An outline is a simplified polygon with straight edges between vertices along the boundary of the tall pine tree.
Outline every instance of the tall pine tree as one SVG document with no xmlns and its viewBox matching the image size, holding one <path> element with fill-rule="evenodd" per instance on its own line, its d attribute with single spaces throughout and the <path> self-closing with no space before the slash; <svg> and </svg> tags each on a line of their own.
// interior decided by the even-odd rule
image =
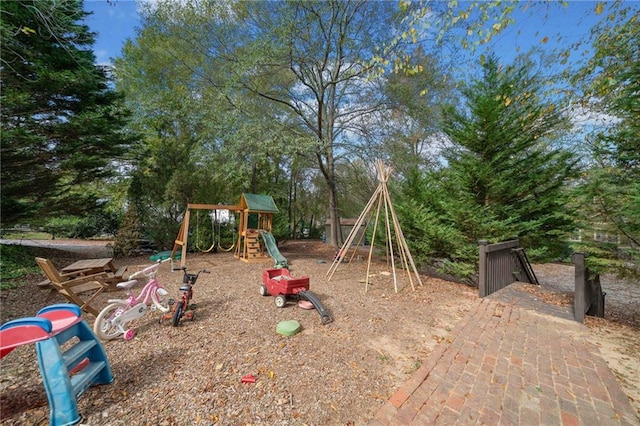
<svg viewBox="0 0 640 426">
<path fill-rule="evenodd" d="M 1 2 L 2 73 L 0 82 L 2 111 L 2 133 L 1 204 L 3 225 L 56 214 L 79 215 L 96 208 L 96 201 L 99 196 L 86 188 L 85 184 L 112 175 L 115 162 L 125 151 L 132 140 L 124 131 L 128 115 L 121 105 L 121 97 L 110 88 L 107 69 L 96 65 L 92 50 L 94 35 L 82 21 L 87 15 L 80 0 L 47 0 L 35 1 L 22 0 Z"/>
<path fill-rule="evenodd" d="M 450 142 L 450 148 L 444 153 L 448 166 L 439 178 L 442 197 L 437 203 L 442 222 L 459 230 L 473 246 L 480 238 L 495 241 L 518 237 L 526 247 L 545 257 L 562 255 L 566 248 L 567 235 L 574 231 L 575 226 L 566 191 L 566 185 L 576 172 L 576 160 L 572 154 L 559 146 L 563 133 L 567 128 L 566 118 L 555 104 L 543 96 L 544 82 L 533 73 L 531 63 L 524 58 L 509 66 L 502 66 L 496 57 L 489 57 L 483 65 L 483 74 L 463 89 L 464 105 L 446 107 L 444 131 Z M 477 253 L 476 249 L 466 253 Z"/>
<path fill-rule="evenodd" d="M 480 239 L 501 240 L 517 236 L 529 247 L 558 255 L 568 233 L 573 232 L 575 225 L 569 210 L 565 190 L 568 179 L 574 176 L 576 160 L 570 152 L 558 147 L 563 131 L 567 129 L 567 121 L 557 106 L 542 95 L 544 82 L 532 72 L 532 64 L 524 59 L 511 66 L 501 66 L 497 58 L 492 56 L 484 63 L 482 77 L 473 82 L 462 91 L 466 102 L 465 108 L 448 107 L 445 113 L 445 132 L 453 144 L 444 154 L 449 165 L 444 184 L 451 188 L 450 212 L 472 242 Z"/>
<path fill-rule="evenodd" d="M 529 61 L 522 59 L 514 65 L 502 66 L 496 57 L 491 57 L 483 63 L 483 73 L 462 89 L 464 104 L 445 107 L 443 131 L 449 143 L 443 154 L 446 165 L 440 170 L 426 174 L 423 184 L 412 189 L 413 196 L 419 198 L 422 208 L 414 222 L 425 228 L 424 234 L 433 239 L 429 244 L 429 257 L 444 259 L 442 269 L 447 272 L 466 276 L 473 273 L 477 262 L 478 240 L 485 239 L 494 242 L 518 237 L 532 254 L 547 258 L 560 256 L 568 252 L 567 236 L 575 230 L 574 216 L 568 202 L 567 184 L 576 173 L 576 159 L 571 153 L 559 146 L 567 124 L 566 119 L 553 102 L 544 98 L 543 91 L 544 83 L 533 72 Z"/>
</svg>

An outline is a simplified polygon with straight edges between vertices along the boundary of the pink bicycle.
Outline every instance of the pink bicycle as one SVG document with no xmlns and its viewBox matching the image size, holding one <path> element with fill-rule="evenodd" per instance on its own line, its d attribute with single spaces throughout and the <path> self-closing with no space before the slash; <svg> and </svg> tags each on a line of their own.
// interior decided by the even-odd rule
<svg viewBox="0 0 640 426">
<path fill-rule="evenodd" d="M 162 300 L 168 293 L 160 284 L 156 278 L 156 274 L 160 264 L 171 259 L 166 259 L 131 275 L 128 281 L 119 283 L 117 287 L 128 291 L 128 299 L 109 299 L 110 304 L 101 311 L 94 322 L 94 332 L 101 340 L 111 340 L 121 335 L 127 340 L 131 340 L 135 335 L 135 329 L 127 326 L 133 321 L 142 317 L 148 312 L 158 310 L 163 314 L 170 311 L 169 303 Z M 148 281 L 138 296 L 133 295 L 132 288 L 138 284 L 138 277 L 145 277 Z"/>
</svg>

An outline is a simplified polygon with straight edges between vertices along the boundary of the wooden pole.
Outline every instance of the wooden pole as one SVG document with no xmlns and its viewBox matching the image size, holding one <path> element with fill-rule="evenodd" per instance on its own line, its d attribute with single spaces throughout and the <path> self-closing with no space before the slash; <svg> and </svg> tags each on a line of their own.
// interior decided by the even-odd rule
<svg viewBox="0 0 640 426">
<path fill-rule="evenodd" d="M 361 226 L 366 216 L 380 191 L 378 187 L 363 210 L 358 218 L 354 227 L 349 234 L 343 245 L 334 260 L 329 270 L 326 275 L 329 281 L 333 275 L 333 274 L 346 255 L 346 252 L 350 246 L 355 237 L 357 231 Z"/>
<path fill-rule="evenodd" d="M 366 236 L 366 230 L 368 223 L 367 219 L 366 217 L 364 221 L 363 219 L 363 223 L 358 229 L 359 231 L 363 224 L 365 228 L 364 232 L 362 232 L 360 237 L 355 247 L 352 252 L 350 259 L 349 257 L 349 262 L 352 262 L 357 253 L 357 249 L 361 246 L 363 241 Z M 358 230 L 357 232 L 356 230 L 356 236 L 357 234 Z"/>
<path fill-rule="evenodd" d="M 181 268 L 185 267 L 186 263 L 187 247 L 188 235 L 190 215 L 190 210 L 187 209 L 185 214 L 183 224 L 184 225 L 183 232 L 183 238 L 184 244 L 182 245 L 181 260 L 180 264 Z"/>
<path fill-rule="evenodd" d="M 391 266 L 393 277 L 394 288 L 396 293 L 398 292 L 397 279 L 395 264 L 395 256 L 391 232 L 391 227 L 389 221 L 389 207 L 385 199 L 384 203 L 385 211 L 385 222 L 387 237 L 387 244 L 389 248 L 391 262 Z M 384 195 L 380 198 L 384 199 Z M 385 189 L 383 192 L 387 191 Z"/>
<path fill-rule="evenodd" d="M 368 255 L 368 259 L 366 272 L 365 283 L 365 292 L 369 291 L 368 290 L 370 267 L 372 258 L 372 254 L 374 249 L 375 239 L 377 232 L 377 227 L 379 219 L 381 204 L 382 199 L 377 195 L 378 201 L 376 210 L 376 214 L 374 222 L 374 227 L 373 231 L 372 238 Z"/>
<path fill-rule="evenodd" d="M 411 268 L 415 274 L 417 280 L 420 285 L 422 284 L 420 277 L 409 249 L 408 245 L 402 231 L 401 227 L 394 210 L 389 193 L 387 188 L 385 193 L 386 199 L 387 197 L 387 202 L 390 206 L 392 214 L 394 225 L 396 232 L 396 237 L 399 244 L 402 247 L 407 259 L 410 264 Z M 405 263 L 405 267 L 409 272 L 409 265 Z M 411 284 L 413 289 L 416 290 L 413 286 L 413 281 L 410 279 Z"/>
<path fill-rule="evenodd" d="M 373 233 L 371 240 L 365 282 L 365 293 L 368 289 L 370 269 L 380 214 L 384 204 L 384 216 L 385 234 L 387 241 L 387 249 L 390 254 L 395 292 L 398 292 L 397 276 L 395 264 L 395 253 L 393 245 L 393 237 L 395 237 L 396 248 L 403 266 L 407 272 L 407 277 L 413 290 L 415 289 L 412 273 L 413 272 L 418 283 L 422 285 L 421 280 L 395 212 L 387 186 L 387 182 L 393 169 L 389 166 L 385 166 L 381 160 L 376 160 L 375 167 L 380 183 L 372 195 L 335 259 L 327 273 L 329 281 L 345 256 L 363 222 L 364 218 L 369 214 L 372 207 L 377 202 Z M 357 245 L 360 246 L 361 238 Z M 391 227 L 393 223 L 393 235 Z"/>
</svg>

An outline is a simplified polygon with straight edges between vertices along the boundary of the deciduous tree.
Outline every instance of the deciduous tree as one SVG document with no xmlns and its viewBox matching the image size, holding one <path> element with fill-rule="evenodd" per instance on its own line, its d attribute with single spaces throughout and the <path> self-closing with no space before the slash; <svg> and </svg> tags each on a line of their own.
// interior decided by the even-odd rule
<svg viewBox="0 0 640 426">
<path fill-rule="evenodd" d="M 609 14 L 591 33 L 596 54 L 575 77 L 574 84 L 584 90 L 583 104 L 589 110 L 607 118 L 605 123 L 595 128 L 588 136 L 587 141 L 591 157 L 577 191 L 581 198 L 582 211 L 586 213 L 583 223 L 587 230 L 585 236 L 593 231 L 620 236 L 620 245 L 604 242 L 591 247 L 582 245 L 580 249 L 592 253 L 590 260 L 591 266 L 600 270 L 614 269 L 623 274 L 631 272 L 639 274 L 640 256 L 640 9 L 634 4 L 615 3 Z"/>
</svg>

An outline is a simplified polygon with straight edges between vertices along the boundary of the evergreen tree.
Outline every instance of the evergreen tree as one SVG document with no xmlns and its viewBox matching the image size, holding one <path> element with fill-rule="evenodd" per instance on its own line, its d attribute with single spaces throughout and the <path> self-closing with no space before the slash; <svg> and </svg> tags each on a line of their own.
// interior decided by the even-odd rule
<svg viewBox="0 0 640 426">
<path fill-rule="evenodd" d="M 114 251 L 116 255 L 127 256 L 133 256 L 141 254 L 141 242 L 145 235 L 140 220 L 137 208 L 135 203 L 131 203 L 128 207 L 126 212 L 124 215 L 121 225 L 115 237 L 114 246 Z"/>
<path fill-rule="evenodd" d="M 2 171 L 1 207 L 3 224 L 61 213 L 77 215 L 96 208 L 98 193 L 84 185 L 112 175 L 114 163 L 132 141 L 123 130 L 126 123 L 127 113 L 121 108 L 121 97 L 110 88 L 107 69 L 96 65 L 92 50 L 94 35 L 82 21 L 87 15 L 80 0 L 48 0 L 36 1 L 20 0 L 1 3 L 2 72 L 0 84 L 2 109 Z"/>
<path fill-rule="evenodd" d="M 589 253 L 588 262 L 590 268 L 597 271 L 614 270 L 621 275 L 640 274 L 640 188 L 640 13 L 637 6 L 630 4 L 618 11 L 614 10 L 611 15 L 593 30 L 595 55 L 576 76 L 575 83 L 579 85 L 586 82 L 584 104 L 594 111 L 611 118 L 608 125 L 598 127 L 587 139 L 587 145 L 591 150 L 591 159 L 576 192 L 581 198 L 581 210 L 584 214 L 585 238 L 598 232 L 619 237 L 614 241 L 586 241 L 576 249 Z"/>
<path fill-rule="evenodd" d="M 543 82 L 533 74 L 531 63 L 526 60 L 511 66 L 501 66 L 497 58 L 492 56 L 483 64 L 483 76 L 462 90 L 467 108 L 448 107 L 445 113 L 445 133 L 452 142 L 451 148 L 444 153 L 449 166 L 442 183 L 451 190 L 446 193 L 453 195 L 448 206 L 457 223 L 473 243 L 479 239 L 500 240 L 518 236 L 528 248 L 546 251 L 548 255 L 560 255 L 563 238 L 576 227 L 567 206 L 568 202 L 565 186 L 576 171 L 576 160 L 571 153 L 557 146 L 563 131 L 568 129 L 567 120 L 553 102 L 542 98 Z"/>
<path fill-rule="evenodd" d="M 466 105 L 445 107 L 443 131 L 449 139 L 449 147 L 443 152 L 447 165 L 444 170 L 430 173 L 425 179 L 423 193 L 432 192 L 424 201 L 427 208 L 423 215 L 431 220 L 432 231 L 426 234 L 438 237 L 431 245 L 432 249 L 457 247 L 455 252 L 433 252 L 431 256 L 440 256 L 459 263 L 456 272 L 464 271 L 467 275 L 477 260 L 477 240 L 499 241 L 519 237 L 523 245 L 539 256 L 548 257 L 565 254 L 567 249 L 566 236 L 575 229 L 575 225 L 565 189 L 569 179 L 576 174 L 576 160 L 570 152 L 556 146 L 566 127 L 566 120 L 556 106 L 541 95 L 544 82 L 536 78 L 528 61 L 523 61 L 510 66 L 501 66 L 496 57 L 490 57 L 483 65 L 483 74 L 462 90 Z M 462 235 L 466 241 L 460 241 Z"/>
</svg>

